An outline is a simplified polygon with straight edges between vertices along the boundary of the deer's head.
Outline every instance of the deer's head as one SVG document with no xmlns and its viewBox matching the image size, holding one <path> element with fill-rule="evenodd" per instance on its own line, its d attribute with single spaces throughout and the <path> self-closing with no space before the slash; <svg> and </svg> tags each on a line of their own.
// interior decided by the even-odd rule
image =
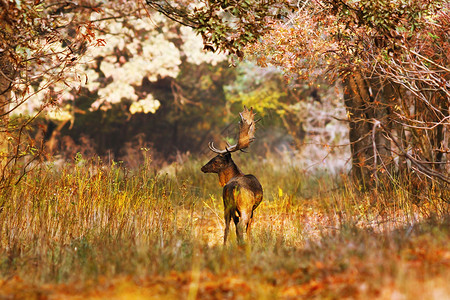
<svg viewBox="0 0 450 300">
<path fill-rule="evenodd" d="M 201 168 L 201 171 L 205 173 L 218 173 L 222 171 L 228 167 L 232 162 L 231 155 L 231 153 L 227 153 L 223 154 L 219 154 L 217 155 Z"/>
<path fill-rule="evenodd" d="M 240 121 L 238 142 L 234 145 L 229 145 L 224 149 L 222 150 L 215 148 L 213 142 L 208 143 L 211 151 L 218 154 L 200 169 L 205 173 L 218 173 L 222 185 L 224 185 L 229 178 L 241 174 L 240 171 L 234 163 L 231 157 L 231 153 L 239 150 L 243 151 L 243 149 L 247 148 L 254 139 L 255 127 L 253 108 L 249 110 L 244 105 L 244 111 L 240 113 Z"/>
</svg>

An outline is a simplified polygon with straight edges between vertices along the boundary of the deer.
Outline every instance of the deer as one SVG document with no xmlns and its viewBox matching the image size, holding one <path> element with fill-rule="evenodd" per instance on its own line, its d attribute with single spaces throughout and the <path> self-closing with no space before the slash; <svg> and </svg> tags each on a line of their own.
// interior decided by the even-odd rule
<svg viewBox="0 0 450 300">
<path fill-rule="evenodd" d="M 208 142 L 209 149 L 217 155 L 201 168 L 201 171 L 205 173 L 217 173 L 219 178 L 219 182 L 223 189 L 223 196 L 225 227 L 224 232 L 224 245 L 226 245 L 229 232 L 231 219 L 234 221 L 238 243 L 241 245 L 244 243 L 243 232 L 245 230 L 248 241 L 251 238 L 250 233 L 254 210 L 258 207 L 263 198 L 263 190 L 261 185 L 257 178 L 251 174 L 244 174 L 232 160 L 231 153 L 238 151 L 242 151 L 247 148 L 254 139 L 255 127 L 253 108 L 248 109 L 244 105 L 244 110 L 240 113 L 239 134 L 238 141 L 234 146 L 227 143 L 227 147 L 222 150 L 215 148 L 213 142 Z"/>
</svg>

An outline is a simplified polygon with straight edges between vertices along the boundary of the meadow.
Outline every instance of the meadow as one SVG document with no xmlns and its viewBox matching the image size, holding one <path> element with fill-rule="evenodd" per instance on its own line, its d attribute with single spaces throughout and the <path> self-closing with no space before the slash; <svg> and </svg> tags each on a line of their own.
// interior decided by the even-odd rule
<svg viewBox="0 0 450 300">
<path fill-rule="evenodd" d="M 449 187 L 435 185 L 419 190 L 400 182 L 367 192 L 358 191 L 345 176 L 307 171 L 262 160 L 245 161 L 237 155 L 236 161 L 243 171 L 257 175 L 264 187 L 264 201 L 256 210 L 251 242 L 241 246 L 237 244 L 233 224 L 228 245 L 223 247 L 223 206 L 217 176 L 200 172 L 203 160 L 191 159 L 181 165 L 174 166 L 171 175 L 156 171 L 149 157 L 139 169 L 128 169 L 120 163 L 105 164 L 98 159 L 85 159 L 79 156 L 74 162 L 62 165 L 50 164 L 35 168 L 25 175 L 20 183 L 2 191 L 0 202 L 0 299 L 450 299 L 450 244 Z"/>
</svg>

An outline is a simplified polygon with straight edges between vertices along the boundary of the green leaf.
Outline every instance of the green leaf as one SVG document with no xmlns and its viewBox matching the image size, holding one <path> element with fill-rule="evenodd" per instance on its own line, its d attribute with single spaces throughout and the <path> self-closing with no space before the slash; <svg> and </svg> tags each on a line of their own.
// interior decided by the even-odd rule
<svg viewBox="0 0 450 300">
<path fill-rule="evenodd" d="M 434 39 L 435 39 L 435 40 L 439 38 L 438 36 L 430 32 L 427 34 Z"/>
</svg>

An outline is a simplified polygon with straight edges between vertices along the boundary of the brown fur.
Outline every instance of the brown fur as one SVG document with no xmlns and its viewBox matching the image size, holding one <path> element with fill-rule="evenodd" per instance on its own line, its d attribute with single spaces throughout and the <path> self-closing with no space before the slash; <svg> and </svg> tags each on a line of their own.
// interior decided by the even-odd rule
<svg viewBox="0 0 450 300">
<path fill-rule="evenodd" d="M 244 175 L 239 169 L 233 161 L 230 153 L 218 155 L 212 159 L 204 166 L 200 169 L 205 173 L 217 173 L 219 176 L 219 181 L 223 189 L 224 216 L 225 220 L 224 245 L 226 243 L 229 232 L 229 226 L 232 217 L 236 227 L 236 233 L 239 243 L 243 243 L 243 232 L 245 227 L 247 238 L 248 240 L 250 237 L 251 225 L 253 216 L 253 212 L 263 199 L 263 192 L 262 187 L 256 177 L 250 174 Z"/>
</svg>

